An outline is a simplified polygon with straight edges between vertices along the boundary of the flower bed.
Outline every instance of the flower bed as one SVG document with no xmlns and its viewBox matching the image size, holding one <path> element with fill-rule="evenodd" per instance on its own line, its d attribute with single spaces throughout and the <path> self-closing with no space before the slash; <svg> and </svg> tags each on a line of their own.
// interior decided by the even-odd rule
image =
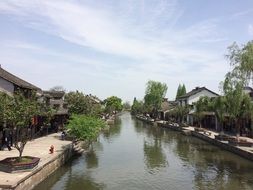
<svg viewBox="0 0 253 190">
<path fill-rule="evenodd" d="M 40 158 L 28 156 L 24 156 L 23 158 L 22 156 L 21 162 L 18 157 L 9 157 L 5 159 L 0 161 L 0 170 L 5 172 L 12 173 L 17 172 L 30 171 L 35 168 L 38 164 L 40 160 Z"/>
</svg>

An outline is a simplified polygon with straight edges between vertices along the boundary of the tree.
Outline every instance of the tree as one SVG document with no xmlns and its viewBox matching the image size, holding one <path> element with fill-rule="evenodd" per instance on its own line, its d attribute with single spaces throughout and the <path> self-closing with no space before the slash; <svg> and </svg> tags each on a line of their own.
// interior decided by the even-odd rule
<svg viewBox="0 0 253 190">
<path fill-rule="evenodd" d="M 181 96 L 182 87 L 180 83 L 177 90 L 176 99 Z"/>
<path fill-rule="evenodd" d="M 135 97 L 132 105 L 131 108 L 131 114 L 134 115 L 139 114 L 144 112 L 144 110 L 143 101 L 138 101 Z"/>
<path fill-rule="evenodd" d="M 119 98 L 115 96 L 110 96 L 112 97 L 108 97 L 104 102 L 105 102 L 105 111 L 108 113 L 117 112 L 122 110 L 123 109 L 122 100 Z"/>
<path fill-rule="evenodd" d="M 235 43 L 228 47 L 229 53 L 227 56 L 230 62 L 230 65 L 234 67 L 233 72 L 234 76 L 235 76 L 241 80 L 244 80 L 244 82 L 253 82 L 253 41 L 249 41 L 246 45 L 244 45 L 241 47 Z"/>
<path fill-rule="evenodd" d="M 3 93 L 0 93 L 0 97 L 1 101 L 0 106 L 1 112 L 1 117 L 0 121 L 4 122 L 7 125 L 12 128 L 12 131 L 15 131 L 14 137 L 15 137 L 14 147 L 19 151 L 19 159 L 21 162 L 22 156 L 22 154 L 26 144 L 30 138 L 30 133 L 29 133 L 31 125 L 32 119 L 35 116 L 45 114 L 46 110 L 42 109 L 42 108 L 37 99 L 34 92 L 29 98 L 27 98 L 21 93 L 17 93 L 12 96 L 9 96 Z"/>
<path fill-rule="evenodd" d="M 75 92 L 70 92 L 65 95 L 65 100 L 68 104 L 69 111 L 71 114 L 75 114 L 94 115 L 98 115 L 102 112 L 102 108 L 100 103 L 94 102 L 94 100 L 92 100 L 90 96 L 85 95 L 81 92 L 77 91 Z"/>
<path fill-rule="evenodd" d="M 50 91 L 61 91 L 65 92 L 66 91 L 63 86 L 55 86 L 51 88 L 50 87 Z"/>
<path fill-rule="evenodd" d="M 186 94 L 186 88 L 184 83 L 181 90 L 181 96 Z"/>
<path fill-rule="evenodd" d="M 226 98 L 222 96 L 218 96 L 220 97 L 215 98 L 212 103 L 212 109 L 215 113 L 216 119 L 217 117 L 219 127 L 222 132 L 223 132 L 223 123 L 225 119 L 225 117 L 227 113 L 227 105 Z"/>
<path fill-rule="evenodd" d="M 225 99 L 227 106 L 227 110 L 230 119 L 236 126 L 237 133 L 239 133 L 241 126 L 241 120 L 246 117 L 251 119 L 252 113 L 252 105 L 251 100 L 248 94 L 245 94 L 243 91 L 244 81 L 234 77 L 233 73 L 228 73 L 224 82 L 223 87 L 224 96 L 226 100 Z"/>
<path fill-rule="evenodd" d="M 205 96 L 201 97 L 200 98 L 197 102 L 194 103 L 195 111 L 195 115 L 199 123 L 200 129 L 202 126 L 202 121 L 205 115 L 204 114 L 205 111 L 210 111 L 211 107 L 210 98 Z"/>
<path fill-rule="evenodd" d="M 70 134 L 74 136 L 80 140 L 85 141 L 91 142 L 95 139 L 96 139 L 99 133 L 105 126 L 105 122 L 102 120 L 93 116 L 81 115 L 72 115 L 67 126 L 67 130 L 68 129 Z"/>
<path fill-rule="evenodd" d="M 180 83 L 177 90 L 176 99 L 180 97 L 181 96 L 186 94 L 186 88 L 184 84 L 182 86 Z"/>
<path fill-rule="evenodd" d="M 183 123 L 184 120 L 186 115 L 189 113 L 190 109 L 188 106 L 184 106 L 178 105 L 172 110 L 171 115 L 173 117 L 177 120 L 178 123 Z"/>
<path fill-rule="evenodd" d="M 131 106 L 129 102 L 127 101 L 123 104 L 123 108 L 126 110 L 130 110 L 131 108 Z"/>
<path fill-rule="evenodd" d="M 162 101 L 165 96 L 167 92 L 167 85 L 164 83 L 159 82 L 150 80 L 151 81 L 148 81 L 146 85 L 146 89 L 144 99 L 144 104 L 147 109 L 152 109 L 152 115 L 155 117 L 157 117 L 158 110 L 160 109 Z"/>
</svg>

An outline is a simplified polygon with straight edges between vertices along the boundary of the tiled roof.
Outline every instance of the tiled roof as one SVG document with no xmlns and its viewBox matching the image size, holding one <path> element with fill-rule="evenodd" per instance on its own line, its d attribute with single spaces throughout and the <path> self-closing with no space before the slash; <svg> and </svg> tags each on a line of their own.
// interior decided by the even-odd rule
<svg viewBox="0 0 253 190">
<path fill-rule="evenodd" d="M 62 98 L 65 94 L 65 92 L 63 91 L 43 91 L 43 95 L 55 98 Z"/>
<path fill-rule="evenodd" d="M 218 96 L 220 96 L 218 94 L 210 90 L 205 87 L 196 87 L 196 88 L 189 92 L 184 95 L 181 96 L 176 99 L 184 99 L 196 94 L 204 90 L 206 90 Z"/>
<path fill-rule="evenodd" d="M 17 86 L 28 89 L 36 90 L 40 90 L 41 89 L 35 86 L 30 83 L 27 82 L 22 79 L 21 79 L 18 77 L 8 72 L 2 68 L 0 66 L 0 77 L 16 85 Z"/>
</svg>

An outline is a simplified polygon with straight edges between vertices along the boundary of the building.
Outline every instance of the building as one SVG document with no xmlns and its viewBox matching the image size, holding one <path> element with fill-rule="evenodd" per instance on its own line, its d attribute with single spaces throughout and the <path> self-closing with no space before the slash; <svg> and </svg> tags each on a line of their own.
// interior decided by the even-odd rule
<svg viewBox="0 0 253 190">
<path fill-rule="evenodd" d="M 212 98 L 214 97 L 218 97 L 219 95 L 216 93 L 210 90 L 205 87 L 197 87 L 195 88 L 189 92 L 184 95 L 183 95 L 179 97 L 178 97 L 176 101 L 177 101 L 179 105 L 183 106 L 188 105 L 193 105 L 193 103 L 198 101 L 201 98 L 199 97 L 204 97 L 204 96 Z"/>
<path fill-rule="evenodd" d="M 12 74 L 5 70 L 0 66 L 0 92 L 3 92 L 11 96 L 12 95 L 16 92 L 20 92 L 24 94 L 25 97 L 30 97 L 34 90 L 39 96 L 42 93 L 41 89 L 30 83 Z M 2 145 L 3 141 L 2 141 L 6 134 L 4 133 L 9 130 L 7 125 L 6 127 L 5 125 L 7 124 L 0 124 L 0 148 Z M 31 133 L 32 137 L 35 133 L 37 128 L 35 126 L 34 128 L 32 128 Z"/>
<path fill-rule="evenodd" d="M 176 107 L 177 103 L 178 102 L 172 101 L 168 101 L 167 97 L 166 99 L 165 97 L 162 102 L 161 107 L 158 111 L 158 119 L 163 120 L 169 121 L 167 120 L 169 120 L 169 116 L 168 113 Z"/>
<path fill-rule="evenodd" d="M 51 122 L 51 126 L 50 130 L 54 131 L 58 131 L 59 129 L 63 129 L 64 125 L 66 122 L 69 116 L 68 111 L 68 105 L 64 100 L 65 91 L 43 91 L 43 96 L 48 105 L 54 110 L 53 118 L 52 118 Z"/>
<path fill-rule="evenodd" d="M 39 93 L 41 92 L 41 89 L 30 83 L 12 74 L 5 70 L 0 66 L 0 91 L 3 92 L 4 92 L 10 95 L 14 93 L 15 92 L 19 91 L 23 92 L 26 97 L 27 97 L 33 92 L 31 91 L 35 91 Z"/>
<path fill-rule="evenodd" d="M 205 87 L 197 87 L 192 90 L 184 95 L 177 98 L 178 105 L 183 106 L 188 106 L 191 108 L 189 113 L 187 116 L 187 123 L 191 125 L 194 125 L 196 121 L 196 120 L 194 117 L 195 108 L 194 107 L 194 103 L 198 101 L 200 98 L 201 97 L 205 97 L 214 98 L 219 96 L 218 94 L 210 90 Z M 206 115 L 205 119 L 208 121 L 205 123 L 209 123 L 212 129 L 213 128 L 217 128 L 217 122 L 214 116 L 214 113 L 205 113 Z"/>
</svg>

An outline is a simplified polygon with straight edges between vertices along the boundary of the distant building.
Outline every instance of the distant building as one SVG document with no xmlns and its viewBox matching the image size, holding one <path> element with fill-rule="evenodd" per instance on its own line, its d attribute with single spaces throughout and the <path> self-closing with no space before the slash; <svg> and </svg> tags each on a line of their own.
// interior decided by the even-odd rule
<svg viewBox="0 0 253 190">
<path fill-rule="evenodd" d="M 63 129 L 64 127 L 64 123 L 67 121 L 68 117 L 68 105 L 64 100 L 65 91 L 43 91 L 43 97 L 49 106 L 54 109 L 55 112 L 53 117 L 51 121 L 51 130 L 57 131 L 59 129 Z"/>
<path fill-rule="evenodd" d="M 177 102 L 173 101 L 168 101 L 167 97 L 166 99 L 165 97 L 162 102 L 160 110 L 158 110 L 158 119 L 164 120 L 168 120 L 169 118 L 168 114 L 166 113 L 168 113 L 173 109 L 174 109 L 177 104 Z"/>
</svg>

